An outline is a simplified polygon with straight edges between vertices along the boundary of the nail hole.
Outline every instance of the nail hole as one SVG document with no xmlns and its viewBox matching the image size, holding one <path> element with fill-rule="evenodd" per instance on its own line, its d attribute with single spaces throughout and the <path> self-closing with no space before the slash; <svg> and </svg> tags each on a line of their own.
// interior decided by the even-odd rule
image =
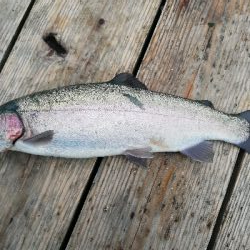
<svg viewBox="0 0 250 250">
<path fill-rule="evenodd" d="M 99 25 L 101 25 L 105 24 L 105 20 L 102 18 L 100 18 L 98 22 Z"/>
</svg>

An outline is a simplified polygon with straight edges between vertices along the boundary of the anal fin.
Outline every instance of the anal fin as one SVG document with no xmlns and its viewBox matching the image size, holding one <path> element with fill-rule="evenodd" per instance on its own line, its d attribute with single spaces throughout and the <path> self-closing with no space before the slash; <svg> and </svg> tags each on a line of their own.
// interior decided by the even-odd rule
<svg viewBox="0 0 250 250">
<path fill-rule="evenodd" d="M 214 157 L 213 146 L 212 142 L 208 141 L 204 141 L 196 145 L 181 151 L 184 155 L 188 156 L 193 159 L 200 162 L 212 162 Z"/>
</svg>

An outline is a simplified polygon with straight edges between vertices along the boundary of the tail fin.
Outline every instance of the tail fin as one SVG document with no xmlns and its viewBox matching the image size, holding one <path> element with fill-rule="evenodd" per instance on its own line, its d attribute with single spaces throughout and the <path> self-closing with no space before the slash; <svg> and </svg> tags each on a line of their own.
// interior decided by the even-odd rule
<svg viewBox="0 0 250 250">
<path fill-rule="evenodd" d="M 250 153 L 250 110 L 243 112 L 238 114 L 237 116 L 241 118 L 246 120 L 248 122 L 249 126 L 249 135 L 247 140 L 237 145 L 239 146 L 239 147 L 243 149 L 247 152 Z"/>
</svg>

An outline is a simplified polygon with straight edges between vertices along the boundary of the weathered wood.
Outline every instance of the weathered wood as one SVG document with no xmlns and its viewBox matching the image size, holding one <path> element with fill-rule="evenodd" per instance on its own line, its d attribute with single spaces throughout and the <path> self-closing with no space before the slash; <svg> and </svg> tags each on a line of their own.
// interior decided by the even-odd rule
<svg viewBox="0 0 250 250">
<path fill-rule="evenodd" d="M 250 225 L 250 183 L 250 173 L 249 169 L 250 165 L 250 155 L 245 155 L 245 156 L 241 165 L 241 169 L 237 180 L 235 186 L 232 196 L 230 200 L 223 218 L 222 225 L 218 234 L 216 242 L 214 249 L 235 249 L 239 250 L 244 249 L 250 249 L 250 241 L 249 237 Z"/>
<path fill-rule="evenodd" d="M 15 46 L 0 76 L 0 84 L 1 88 L 0 99 L 2 103 L 13 98 L 36 91 L 77 82 L 94 81 L 101 81 L 109 79 L 120 71 L 131 71 L 135 64 L 153 19 L 159 6 L 159 1 L 130 0 L 125 2 L 120 0 L 104 1 L 89 1 L 85 0 L 65 1 L 58 0 L 54 1 L 45 0 L 36 2 Z M 1 166 L 0 176 L 0 249 L 58 249 L 66 232 L 95 161 L 94 159 L 86 160 L 66 160 L 31 156 L 19 153 L 12 152 L 0 155 Z M 54 33 L 57 40 L 65 47 L 67 55 L 53 53 L 44 41 L 48 33 Z"/>
<path fill-rule="evenodd" d="M 196 163 L 179 154 L 159 154 L 152 160 L 148 170 L 137 167 L 121 157 L 114 157 L 105 159 L 95 180 L 96 184 L 89 194 L 68 246 L 69 249 L 205 249 L 209 241 L 214 224 L 223 200 L 238 153 L 238 149 L 232 145 L 216 142 L 214 149 L 216 153 L 212 164 Z M 228 112 L 237 112 L 249 108 L 249 48 L 248 44 L 249 24 L 249 1 L 220 0 L 208 1 L 197 0 L 185 1 L 167 1 L 153 38 L 142 64 L 139 74 L 139 78 L 146 83 L 148 88 L 196 99 L 207 99 L 212 101 L 216 108 Z"/>
<path fill-rule="evenodd" d="M 1 0 L 0 3 L 1 8 L 0 9 L 0 63 L 6 50 L 20 23 L 24 14 L 30 3 L 30 0 Z"/>
</svg>

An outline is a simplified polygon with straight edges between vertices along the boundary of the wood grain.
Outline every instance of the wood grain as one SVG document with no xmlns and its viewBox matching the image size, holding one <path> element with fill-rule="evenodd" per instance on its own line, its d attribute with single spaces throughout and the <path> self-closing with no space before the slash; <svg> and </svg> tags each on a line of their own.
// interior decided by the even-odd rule
<svg viewBox="0 0 250 250">
<path fill-rule="evenodd" d="M 196 249 L 206 249 L 216 219 L 226 191 L 232 171 L 238 155 L 238 149 L 232 145 L 216 142 L 214 146 L 215 154 L 213 164 L 196 163 L 180 154 L 158 154 L 151 162 L 147 170 L 139 168 L 129 162 L 122 157 L 114 157 L 105 159 L 95 180 L 96 184 L 88 197 L 68 246 L 68 249 Z M 212 101 L 216 108 L 230 113 L 250 109 L 249 99 L 250 60 L 249 53 L 249 1 L 221 0 L 208 2 L 191 0 L 189 1 L 167 1 L 153 37 L 139 72 L 139 78 L 151 89 L 196 99 L 207 99 Z"/>
<path fill-rule="evenodd" d="M 0 3 L 1 8 L 0 9 L 0 63 L 2 59 L 6 50 L 12 39 L 21 21 L 24 14 L 30 3 L 30 0 L 1 0 Z"/>
<path fill-rule="evenodd" d="M 104 1 L 89 1 L 85 0 L 63 1 L 55 1 L 43 0 L 36 2 L 26 23 L 0 76 L 0 84 L 1 88 L 0 99 L 2 103 L 8 100 L 39 90 L 52 88 L 78 82 L 97 81 L 108 80 L 118 72 L 132 70 L 140 53 L 144 41 L 159 6 L 159 1 L 130 0 L 125 2 L 120 0 Z M 58 249 L 67 230 L 78 202 L 91 172 L 95 159 L 85 160 L 69 160 L 32 156 L 14 152 L 0 155 L 1 166 L 0 171 L 0 249 Z M 67 55 L 59 55 L 49 48 L 42 38 L 52 32 L 58 41 L 67 50 Z"/>
<path fill-rule="evenodd" d="M 249 170 L 250 164 L 250 156 L 249 154 L 244 157 L 239 175 L 237 179 L 233 193 L 228 205 L 223 219 L 221 228 L 218 234 L 216 243 L 214 249 L 250 249 L 249 231 L 250 229 L 250 184 L 250 174 Z"/>
</svg>

